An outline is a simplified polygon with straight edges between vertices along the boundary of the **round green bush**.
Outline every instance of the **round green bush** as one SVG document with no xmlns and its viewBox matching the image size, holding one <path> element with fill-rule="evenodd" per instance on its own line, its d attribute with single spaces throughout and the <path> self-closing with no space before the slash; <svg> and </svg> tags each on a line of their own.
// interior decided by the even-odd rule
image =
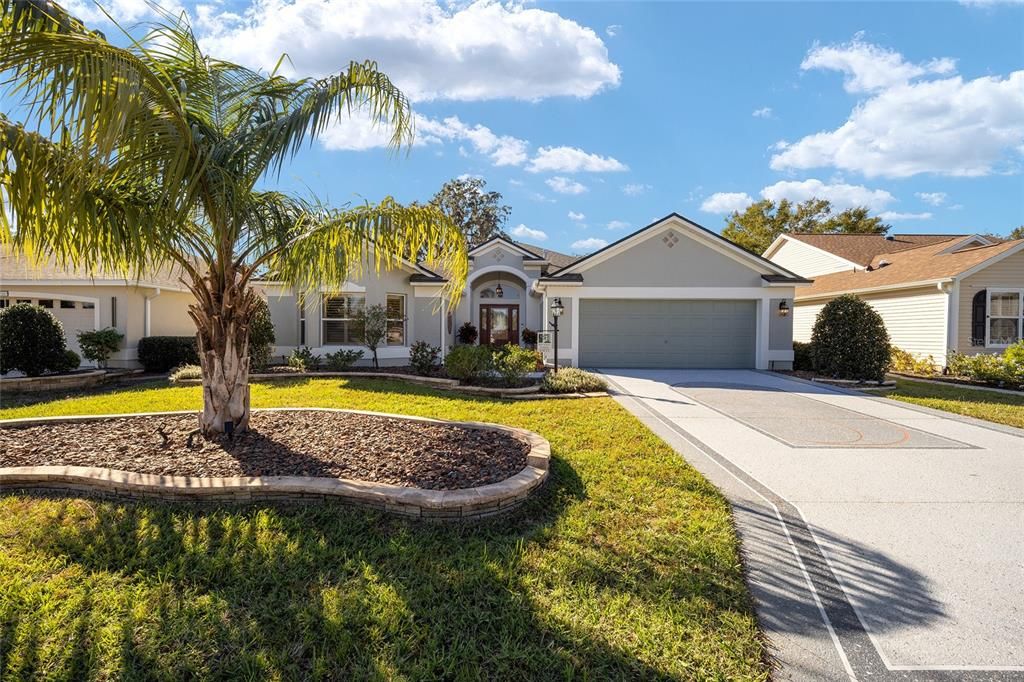
<svg viewBox="0 0 1024 682">
<path fill-rule="evenodd" d="M 0 373 L 5 374 L 13 370 L 20 370 L 30 377 L 39 376 L 48 371 L 63 371 L 65 364 L 66 339 L 62 325 L 49 311 L 41 307 L 25 303 L 20 303 L 0 310 Z"/>
<path fill-rule="evenodd" d="M 890 365 L 890 340 L 882 318 L 870 305 L 854 295 L 843 295 L 827 303 L 818 314 L 812 333 L 811 344 L 811 355 L 816 370 L 826 376 L 843 379 L 881 381 Z"/>
<path fill-rule="evenodd" d="M 78 353 L 68 348 L 64 353 L 64 359 L 59 371 L 70 372 L 78 369 L 81 364 L 81 359 Z"/>
<path fill-rule="evenodd" d="M 490 348 L 485 346 L 459 345 L 451 349 L 445 359 L 445 370 L 449 377 L 463 381 L 473 381 L 492 369 L 492 352 Z"/>
</svg>

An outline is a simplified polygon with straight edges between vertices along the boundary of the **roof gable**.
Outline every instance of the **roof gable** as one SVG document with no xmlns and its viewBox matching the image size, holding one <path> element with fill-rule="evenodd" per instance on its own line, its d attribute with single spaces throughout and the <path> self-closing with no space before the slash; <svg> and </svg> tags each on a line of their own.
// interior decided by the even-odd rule
<svg viewBox="0 0 1024 682">
<path fill-rule="evenodd" d="M 525 259 L 532 260 L 544 260 L 540 255 L 511 240 L 499 235 L 492 238 L 476 246 L 469 250 L 468 254 L 470 258 L 481 255 L 501 246 L 507 247 L 520 255 Z"/>
<path fill-rule="evenodd" d="M 761 275 L 777 275 L 802 280 L 798 275 L 760 256 L 747 251 L 733 242 L 677 213 L 672 213 L 555 272 L 553 276 L 557 278 L 569 274 L 578 274 L 629 249 L 661 231 L 672 228 L 678 229 L 699 243 L 741 263 Z"/>
</svg>

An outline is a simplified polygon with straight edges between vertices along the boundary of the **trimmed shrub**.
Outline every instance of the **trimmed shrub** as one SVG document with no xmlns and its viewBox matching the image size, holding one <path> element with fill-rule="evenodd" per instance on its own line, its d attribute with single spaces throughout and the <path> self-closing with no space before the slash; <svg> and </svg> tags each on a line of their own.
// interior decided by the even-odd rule
<svg viewBox="0 0 1024 682">
<path fill-rule="evenodd" d="M 410 348 L 410 364 L 416 373 L 425 376 L 432 374 L 440 359 L 441 350 L 439 346 L 435 346 L 423 341 L 416 341 Z"/>
<path fill-rule="evenodd" d="M 272 347 L 276 340 L 275 332 L 267 301 L 261 297 L 250 321 L 249 328 L 249 346 L 250 370 L 257 371 L 265 369 L 270 363 Z"/>
<path fill-rule="evenodd" d="M 1018 342 L 1007 348 L 1003 354 L 987 354 L 967 355 L 954 351 L 950 352 L 947 358 L 947 372 L 952 375 L 998 386 L 1008 386 L 1024 387 L 1024 343 Z"/>
<path fill-rule="evenodd" d="M 79 346 L 84 356 L 88 359 L 94 361 L 101 367 L 106 367 L 109 357 L 119 349 L 124 336 L 112 327 L 91 331 L 80 331 L 77 335 Z"/>
<path fill-rule="evenodd" d="M 461 345 L 451 349 L 445 359 L 445 368 L 449 377 L 463 381 L 474 381 L 492 369 L 492 352 L 487 346 Z"/>
<path fill-rule="evenodd" d="M 138 346 L 138 359 L 147 372 L 165 372 L 182 365 L 199 365 L 200 361 L 198 356 L 195 336 L 151 336 L 140 339 Z"/>
<path fill-rule="evenodd" d="M 470 322 L 466 322 L 457 329 L 457 338 L 460 343 L 470 345 L 475 343 L 478 337 L 478 332 L 476 327 Z"/>
<path fill-rule="evenodd" d="M 19 370 L 31 377 L 39 376 L 48 371 L 62 371 L 65 364 L 66 339 L 62 325 L 49 310 L 26 303 L 19 303 L 0 310 L 0 373 L 5 374 L 13 370 Z"/>
<path fill-rule="evenodd" d="M 501 376 L 506 386 L 513 387 L 521 385 L 526 375 L 536 368 L 539 355 L 537 351 L 526 349 L 514 344 L 508 344 L 493 352 L 493 367 Z"/>
<path fill-rule="evenodd" d="M 307 346 L 304 346 L 294 349 L 288 359 L 287 365 L 302 371 L 313 370 L 319 368 L 321 361 L 321 356 L 313 354 L 311 348 Z"/>
<path fill-rule="evenodd" d="M 579 393 L 607 391 L 607 382 L 599 376 L 581 369 L 572 367 L 566 367 L 554 372 L 548 372 L 545 376 L 542 383 L 542 391 L 549 393 Z"/>
<path fill-rule="evenodd" d="M 933 357 L 930 355 L 925 358 L 921 359 L 893 345 L 890 350 L 891 352 L 891 359 L 890 370 L 896 372 L 921 375 L 932 375 L 938 373 L 938 368 Z"/>
<path fill-rule="evenodd" d="M 348 369 L 364 356 L 363 350 L 347 350 L 343 349 L 332 353 L 325 354 L 325 368 L 331 371 L 343 371 Z"/>
<path fill-rule="evenodd" d="M 266 373 L 275 374 L 300 374 L 304 372 L 304 368 L 290 365 L 276 365 L 267 368 Z"/>
<path fill-rule="evenodd" d="M 524 328 L 522 334 L 522 340 L 524 344 L 528 347 L 535 347 L 538 340 L 538 336 L 537 332 L 528 328 Z"/>
<path fill-rule="evenodd" d="M 190 364 L 177 367 L 169 374 L 169 381 L 172 383 L 177 383 L 184 380 L 200 380 L 203 378 L 202 369 L 199 365 Z"/>
<path fill-rule="evenodd" d="M 794 342 L 793 345 L 794 354 L 793 371 L 810 371 L 814 370 L 811 352 L 810 343 Z"/>
<path fill-rule="evenodd" d="M 812 333 L 811 348 L 812 360 L 816 370 L 826 376 L 843 379 L 881 381 L 890 364 L 890 339 L 881 317 L 870 305 L 854 295 L 843 295 L 828 302 L 818 314 Z"/>
<path fill-rule="evenodd" d="M 79 368 L 81 364 L 81 359 L 77 352 L 70 349 L 65 349 L 63 357 L 63 361 L 61 365 L 57 370 L 63 372 L 70 372 Z"/>
</svg>

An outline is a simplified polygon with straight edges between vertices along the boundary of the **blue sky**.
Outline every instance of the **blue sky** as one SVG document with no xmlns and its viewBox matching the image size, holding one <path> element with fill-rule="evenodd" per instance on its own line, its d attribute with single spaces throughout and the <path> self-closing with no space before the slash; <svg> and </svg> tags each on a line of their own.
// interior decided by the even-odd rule
<svg viewBox="0 0 1024 682">
<path fill-rule="evenodd" d="M 724 225 L 726 212 L 758 198 L 824 196 L 840 206 L 864 203 L 887 218 L 897 232 L 1007 232 L 1024 220 L 1024 5 L 1012 3 L 533 3 L 524 5 L 336 2 L 332 0 L 263 0 L 184 5 L 211 53 L 255 67 L 271 67 L 282 49 L 289 51 L 295 73 L 321 75 L 341 69 L 349 59 L 375 59 L 415 101 L 420 141 L 408 154 L 390 155 L 365 119 L 339 122 L 324 141 L 303 152 L 284 172 L 278 184 L 340 204 L 392 195 L 401 201 L 426 200 L 449 178 L 465 174 L 482 176 L 513 208 L 507 228 L 525 240 L 568 252 L 588 252 L 674 210 L 716 231 Z M 117 0 L 112 10 L 131 21 L 146 18 L 138 0 Z"/>
</svg>

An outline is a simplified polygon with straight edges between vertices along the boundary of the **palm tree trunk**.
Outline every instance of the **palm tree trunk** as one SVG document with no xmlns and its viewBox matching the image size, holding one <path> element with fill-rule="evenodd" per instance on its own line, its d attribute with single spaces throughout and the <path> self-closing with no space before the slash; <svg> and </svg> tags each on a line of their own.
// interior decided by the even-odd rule
<svg viewBox="0 0 1024 682">
<path fill-rule="evenodd" d="M 254 292 L 232 283 L 219 291 L 217 278 L 208 276 L 200 290 L 196 291 L 197 303 L 190 307 L 190 313 L 197 326 L 197 348 L 203 375 L 203 406 L 199 427 L 204 436 L 211 438 L 225 434 L 229 435 L 247 428 L 250 415 L 249 364 L 249 322 L 253 306 Z"/>
</svg>

